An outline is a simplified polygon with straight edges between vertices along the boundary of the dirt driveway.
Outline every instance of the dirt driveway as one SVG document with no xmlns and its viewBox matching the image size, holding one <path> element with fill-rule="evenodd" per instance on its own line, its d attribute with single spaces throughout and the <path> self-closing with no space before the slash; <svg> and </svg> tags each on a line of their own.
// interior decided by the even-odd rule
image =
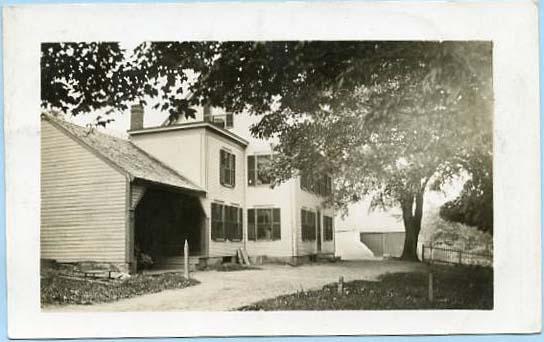
<svg viewBox="0 0 544 342">
<path fill-rule="evenodd" d="M 259 270 L 253 270 L 226 272 L 208 271 L 192 273 L 192 277 L 200 281 L 200 284 L 188 288 L 165 291 L 122 300 L 115 302 L 87 306 L 83 305 L 51 306 L 43 309 L 47 311 L 165 311 L 179 310 L 202 311 L 221 311 L 230 310 L 262 300 L 302 290 L 317 289 L 329 283 L 337 281 L 340 276 L 344 276 L 345 282 L 358 279 L 375 280 L 379 275 L 390 272 L 399 272 L 422 271 L 426 268 L 421 264 L 396 261 L 342 261 L 335 263 L 325 263 L 309 264 L 296 267 L 285 265 L 261 265 Z"/>
</svg>

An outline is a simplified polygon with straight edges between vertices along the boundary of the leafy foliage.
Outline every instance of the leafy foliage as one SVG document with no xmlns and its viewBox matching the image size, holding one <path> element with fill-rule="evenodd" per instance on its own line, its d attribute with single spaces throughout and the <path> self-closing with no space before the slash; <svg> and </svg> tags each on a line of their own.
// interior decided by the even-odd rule
<svg viewBox="0 0 544 342">
<path fill-rule="evenodd" d="M 491 160 L 492 133 L 491 45 L 483 43 L 432 43 L 377 43 L 371 54 L 357 70 L 364 70 L 369 75 L 356 77 L 346 83 L 344 76 L 339 88 L 322 89 L 323 97 L 316 96 L 317 105 L 310 100 L 301 107 L 279 108 L 266 115 L 253 129 L 253 134 L 264 137 L 276 136 L 279 140 L 276 150 L 274 176 L 277 181 L 287 180 L 301 171 L 316 178 L 322 173 L 333 173 L 336 180 L 336 193 L 328 201 L 340 207 L 363 196 L 373 196 L 373 206 L 386 207 L 396 205 L 402 207 L 406 236 L 403 258 L 416 259 L 417 237 L 421 227 L 423 195 L 428 185 L 436 190 L 447 180 L 466 169 L 476 174 L 477 167 L 471 167 L 482 155 Z M 379 52 L 383 45 L 386 51 L 382 56 Z M 351 84 L 352 89 L 342 89 L 347 84 Z M 298 100 L 305 103 L 305 97 Z"/>
<path fill-rule="evenodd" d="M 425 245 L 460 250 L 464 252 L 471 253 L 488 255 L 493 253 L 493 237 L 491 233 L 487 231 L 478 230 L 463 223 L 455 222 L 443 219 L 440 215 L 440 208 L 432 208 L 432 210 L 426 210 L 425 215 L 422 221 L 422 228 L 420 234 L 420 238 Z"/>
<path fill-rule="evenodd" d="M 66 111 L 70 110 L 74 115 L 104 108 L 111 109 L 126 109 L 126 100 L 132 99 L 130 80 L 122 76 L 126 67 L 123 52 L 117 43 L 97 42 L 89 43 L 42 43 L 41 72 L 41 93 L 42 107 Z"/>
<path fill-rule="evenodd" d="M 461 193 L 457 198 L 452 201 L 445 203 L 440 210 L 440 215 L 443 219 L 454 222 L 462 223 L 467 225 L 476 227 L 483 231 L 493 233 L 493 204 L 492 185 L 491 180 L 485 184 L 477 184 L 473 181 L 469 180 L 465 184 Z"/>
</svg>

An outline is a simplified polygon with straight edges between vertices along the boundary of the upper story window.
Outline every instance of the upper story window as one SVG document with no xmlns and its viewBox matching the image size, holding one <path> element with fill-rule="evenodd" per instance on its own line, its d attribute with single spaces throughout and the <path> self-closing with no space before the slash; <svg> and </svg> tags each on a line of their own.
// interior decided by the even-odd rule
<svg viewBox="0 0 544 342">
<path fill-rule="evenodd" d="M 235 174 L 236 160 L 235 155 L 225 150 L 220 150 L 220 183 L 225 186 L 231 187 L 235 187 Z"/>
<path fill-rule="evenodd" d="M 205 113 L 204 116 L 204 121 L 209 122 L 218 127 L 223 128 L 232 128 L 233 126 L 234 117 L 233 113 L 219 114 L 213 114 L 215 115 Z"/>
<path fill-rule="evenodd" d="M 324 231 L 323 233 L 324 241 L 332 241 L 333 239 L 333 218 L 328 216 L 323 216 L 323 227 Z"/>
<path fill-rule="evenodd" d="M 258 241 L 259 240 L 281 240 L 281 217 L 279 208 L 259 208 L 257 209 L 247 209 L 248 223 L 248 240 Z"/>
<path fill-rule="evenodd" d="M 322 175 L 317 181 L 308 176 L 303 174 L 301 175 L 300 184 L 301 189 L 323 196 L 329 196 L 332 192 L 332 178 L 328 175 Z"/>
<path fill-rule="evenodd" d="M 301 212 L 302 241 L 316 241 L 316 213 L 306 210 L 302 209 Z"/>
<path fill-rule="evenodd" d="M 242 241 L 243 229 L 242 208 L 215 203 L 211 203 L 211 238 L 215 241 L 224 241 L 228 240 L 233 241 Z"/>
<path fill-rule="evenodd" d="M 248 185 L 251 186 L 267 184 L 271 184 L 271 177 L 269 177 L 266 171 L 270 167 L 272 159 L 272 155 L 253 155 L 248 157 Z"/>
</svg>

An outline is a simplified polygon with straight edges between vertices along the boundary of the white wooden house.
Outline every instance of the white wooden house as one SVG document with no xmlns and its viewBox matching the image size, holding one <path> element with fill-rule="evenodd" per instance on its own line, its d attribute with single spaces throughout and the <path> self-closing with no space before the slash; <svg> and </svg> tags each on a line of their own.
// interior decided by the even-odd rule
<svg viewBox="0 0 544 342">
<path fill-rule="evenodd" d="M 187 238 L 191 256 L 202 262 L 233 257 L 239 247 L 244 247 L 250 256 L 285 262 L 296 262 L 316 256 L 334 256 L 334 211 L 322 206 L 324 192 L 332 191 L 331 177 L 325 177 L 313 191 L 298 177 L 272 189 L 262 170 L 271 157 L 272 149 L 269 141 L 255 139 L 248 133 L 252 118 L 246 115 L 231 115 L 200 112 L 194 120 L 169 122 L 157 127 L 143 127 L 143 108 L 134 105 L 131 114 L 131 124 L 128 141 L 69 123 L 50 115 L 42 115 L 42 197 L 41 258 L 64 262 L 97 261 L 115 264 L 124 270 L 136 271 L 135 250 L 140 250 L 152 256 L 161 265 L 176 264 L 183 252 L 183 242 Z"/>
</svg>

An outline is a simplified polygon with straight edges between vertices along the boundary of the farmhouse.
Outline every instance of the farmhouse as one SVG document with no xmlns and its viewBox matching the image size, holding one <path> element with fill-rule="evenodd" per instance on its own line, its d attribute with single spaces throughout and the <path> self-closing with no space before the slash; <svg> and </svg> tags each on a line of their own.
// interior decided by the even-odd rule
<svg viewBox="0 0 544 342">
<path fill-rule="evenodd" d="M 115 265 L 125 271 L 137 271 L 137 254 L 142 252 L 152 257 L 157 268 L 182 265 L 184 241 L 188 240 L 191 263 L 208 263 L 234 257 L 239 248 L 245 248 L 250 258 L 262 257 L 266 260 L 296 262 L 314 257 L 333 257 L 335 250 L 334 211 L 322 205 L 323 197 L 332 191 L 331 177 L 325 176 L 317 183 L 298 177 L 273 188 L 264 171 L 273 157 L 271 141 L 256 140 L 249 133 L 252 117 L 214 113 L 211 108 L 205 108 L 192 120 L 167 121 L 159 127 L 143 127 L 143 107 L 136 105 L 131 108 L 131 122 L 128 140 L 114 137 L 91 129 L 75 125 L 49 114 L 42 114 L 41 155 L 41 258 L 65 262 L 96 261 Z"/>
</svg>

